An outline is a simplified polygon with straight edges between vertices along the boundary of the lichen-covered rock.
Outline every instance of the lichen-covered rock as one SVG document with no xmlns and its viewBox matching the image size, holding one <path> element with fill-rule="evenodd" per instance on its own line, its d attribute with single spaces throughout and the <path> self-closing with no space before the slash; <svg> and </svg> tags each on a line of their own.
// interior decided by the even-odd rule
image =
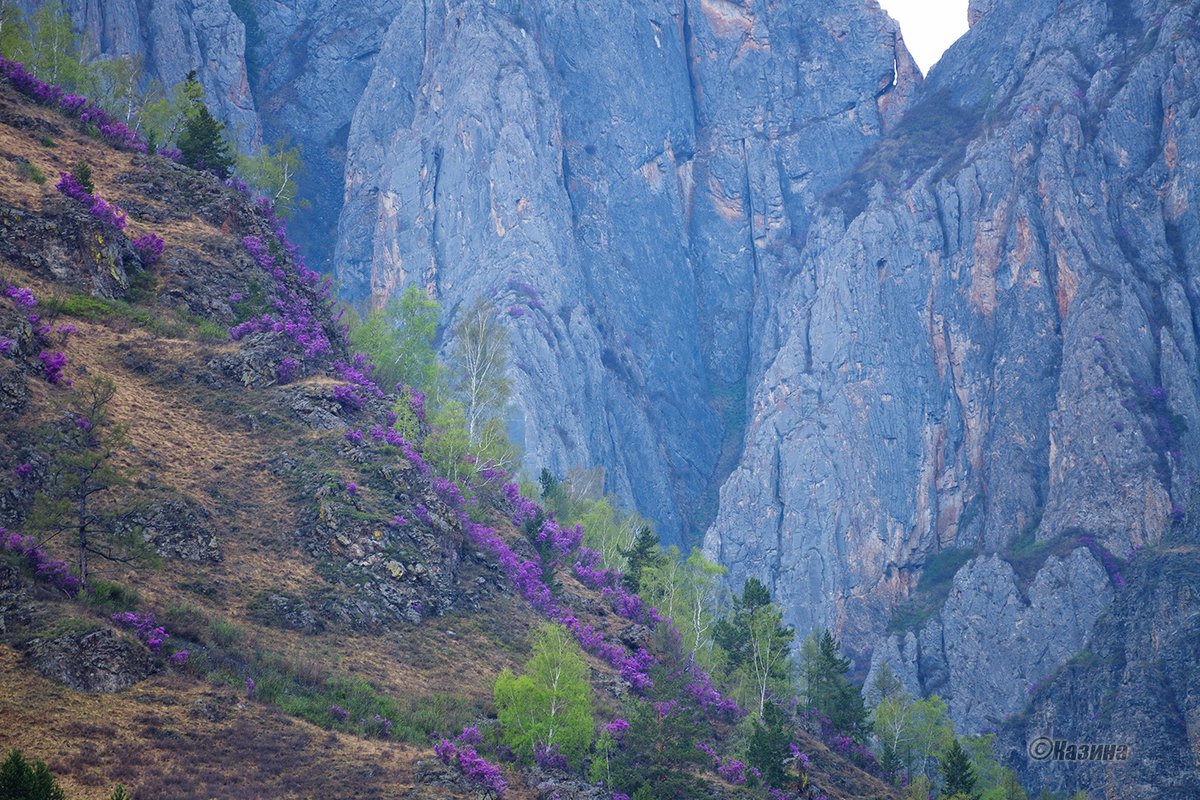
<svg viewBox="0 0 1200 800">
<path fill-rule="evenodd" d="M 158 668 L 158 663 L 145 647 L 106 628 L 81 634 L 68 634 L 49 640 L 35 639 L 27 645 L 27 655 L 34 667 L 43 675 L 76 690 L 94 692 L 117 692 L 146 678 Z"/>
<path fill-rule="evenodd" d="M 72 199 L 57 196 L 50 201 L 51 213 L 32 214 L 12 205 L 0 202 L 0 257 L 45 278 L 97 297 L 112 299 L 124 297 L 129 288 L 131 276 L 142 271 L 140 259 L 125 235 L 90 216 L 85 206 Z"/>
</svg>

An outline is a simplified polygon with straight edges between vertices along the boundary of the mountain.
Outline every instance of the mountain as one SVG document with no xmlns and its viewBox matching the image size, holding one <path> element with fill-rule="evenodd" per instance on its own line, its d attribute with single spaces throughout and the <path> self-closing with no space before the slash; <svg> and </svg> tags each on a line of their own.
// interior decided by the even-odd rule
<svg viewBox="0 0 1200 800">
<path fill-rule="evenodd" d="M 764 579 L 799 630 L 828 624 L 861 654 L 860 665 L 889 663 L 913 693 L 944 695 L 960 730 L 984 731 L 1019 713 L 1101 635 L 1111 653 L 1141 612 L 1128 593 L 1154 604 L 1153 573 L 1141 569 L 1193 522 L 1198 448 L 1196 275 L 1197 31 L 1198 4 L 1163 0 L 982 0 L 970 3 L 971 30 L 922 81 L 894 24 L 873 4 L 709 0 L 639 4 L 613 15 L 567 3 L 269 3 L 186 4 L 188 20 L 247 31 L 246 72 L 265 138 L 290 134 L 309 154 L 312 208 L 297 220 L 304 241 L 352 299 L 376 303 L 410 283 L 429 287 L 442 300 L 447 326 L 474 296 L 492 297 L 513 335 L 516 399 L 509 426 L 533 469 L 604 466 L 607 488 L 655 519 L 664 541 L 702 542 L 738 586 L 749 575 Z M 205 71 L 209 93 L 231 91 L 240 57 Z M 1194 709 L 1184 692 L 1171 732 L 1194 742 Z M 1149 792 L 1164 788 L 1173 768 L 1143 763 Z"/>
<path fill-rule="evenodd" d="M 997 2 L 935 67 L 899 124 L 867 156 L 817 213 L 794 278 L 778 304 L 791 312 L 779 345 L 766 345 L 742 459 L 722 488 L 719 515 L 706 535 L 706 548 L 739 575 L 767 576 L 802 629 L 815 622 L 833 626 L 902 673 L 911 689 L 945 695 L 957 724 L 978 731 L 1023 708 L 1028 690 L 1085 647 L 1092 625 L 1124 586 L 1119 565 L 1141 548 L 1153 548 L 1194 509 L 1198 442 L 1196 302 L 1197 220 L 1189 199 L 1196 192 L 1196 4 Z M 881 642 L 893 608 L 915 592 L 906 627 Z"/>
<path fill-rule="evenodd" d="M 768 791 L 736 756 L 739 711 L 684 652 L 679 632 L 582 546 L 583 529 L 558 525 L 501 470 L 459 466 L 461 484 L 442 476 L 419 394 L 382 391 L 368 356 L 350 353 L 328 281 L 309 268 L 273 209 L 238 183 L 186 168 L 104 121 L 78 97 L 45 85 L 11 62 L 0 61 L 0 479 L 0 749 L 46 761 L 70 798 L 110 798 L 118 781 L 135 797 L 490 797 L 605 800 L 646 784 L 644 769 L 656 768 L 656 797 L 762 800 Z M 583 777 L 584 764 L 520 761 L 501 745 L 493 687 L 504 669 L 527 673 L 534 631 L 549 620 L 567 631 L 591 705 L 585 724 L 587 758 L 627 770 L 604 789 Z M 864 753 L 793 712 L 786 736 L 805 756 L 790 777 L 835 800 L 899 797 Z M 595 727 L 614 725 L 607 750 L 589 751 Z"/>
</svg>

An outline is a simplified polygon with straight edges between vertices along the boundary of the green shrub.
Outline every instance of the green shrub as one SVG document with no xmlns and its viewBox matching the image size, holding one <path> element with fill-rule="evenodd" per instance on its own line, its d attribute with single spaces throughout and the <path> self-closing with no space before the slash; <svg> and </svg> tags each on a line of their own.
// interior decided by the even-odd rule
<svg viewBox="0 0 1200 800">
<path fill-rule="evenodd" d="M 90 606 L 110 613 L 135 610 L 141 601 L 137 591 L 116 583 L 97 579 L 92 579 L 82 599 Z"/>
<path fill-rule="evenodd" d="M 65 800 L 65 795 L 43 761 L 37 760 L 31 766 L 19 750 L 12 749 L 0 768 L 0 800 Z"/>
<path fill-rule="evenodd" d="M 244 638 L 245 632 L 243 628 L 235 623 L 225 620 L 218 620 L 211 625 L 210 632 L 210 636 L 213 642 L 219 646 L 228 648 L 238 643 Z"/>
<path fill-rule="evenodd" d="M 47 135 L 43 135 L 38 142 L 44 147 L 49 148 L 54 148 L 58 146 L 51 137 Z"/>
<path fill-rule="evenodd" d="M 40 185 L 44 184 L 46 180 L 46 176 L 37 166 L 26 160 L 21 159 L 17 163 L 17 169 L 18 173 L 21 177 L 34 183 Z"/>
<path fill-rule="evenodd" d="M 84 190 L 90 194 L 94 194 L 95 188 L 92 178 L 93 174 L 91 166 L 84 162 L 79 162 L 71 168 L 71 174 Z"/>
</svg>

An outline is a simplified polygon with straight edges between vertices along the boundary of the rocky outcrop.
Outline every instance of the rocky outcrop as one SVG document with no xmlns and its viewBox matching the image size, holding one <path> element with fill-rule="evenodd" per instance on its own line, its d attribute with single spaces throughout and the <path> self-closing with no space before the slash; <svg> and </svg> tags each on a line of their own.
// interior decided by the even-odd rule
<svg viewBox="0 0 1200 800">
<path fill-rule="evenodd" d="M 528 466 L 562 472 L 599 463 L 607 469 L 607 488 L 657 519 L 661 536 L 674 540 L 706 523 L 713 511 L 710 490 L 727 468 L 740 434 L 742 380 L 758 358 L 757 333 L 777 313 L 773 299 L 809 226 L 810 209 L 902 109 L 904 92 L 918 79 L 890 18 L 859 4 L 655 2 L 616 17 L 578 4 L 549 3 L 532 10 L 515 3 L 403 4 L 390 28 L 351 130 L 336 264 L 346 294 L 380 300 L 412 283 L 433 288 L 452 322 L 457 308 L 479 296 L 492 297 L 512 335 L 515 410 L 509 428 L 525 449 Z"/>
<path fill-rule="evenodd" d="M 1027 708 L 1000 732 L 1001 748 L 1031 794 L 1043 787 L 1062 794 L 1083 790 L 1090 797 L 1119 797 L 1123 800 L 1185 800 L 1194 797 L 1200 778 L 1200 674 L 1195 667 L 1200 659 L 1200 555 L 1192 537 L 1191 543 L 1178 542 L 1160 552 L 1137 555 L 1126 571 L 1130 588 L 1117 593 L 1111 608 L 1096 625 L 1089 646 L 1033 695 Z M 1129 756 L 1121 760 L 1067 761 L 1065 745 L 1056 757 L 1052 744 L 1046 759 L 1030 757 L 1031 744 L 1040 737 L 1072 743 L 1125 745 Z"/>
<path fill-rule="evenodd" d="M 800 631 L 818 622 L 836 628 L 852 646 L 869 648 L 932 554 L 953 546 L 1003 553 L 1023 534 L 1044 543 L 1085 532 L 1118 557 L 1157 540 L 1194 496 L 1188 478 L 1200 459 L 1195 298 L 1200 231 L 1193 204 L 1198 174 L 1185 154 L 1198 152 L 1195 11 L 1191 4 L 1085 2 L 1062 12 L 1054 2 L 1001 2 L 941 59 L 901 124 L 826 201 L 780 304 L 779 346 L 767 339 L 742 459 L 721 490 L 721 511 L 706 538 L 707 551 L 729 567 L 735 584 L 750 574 L 767 579 Z M 1018 687 L 967 685 L 979 678 L 960 675 L 998 646 L 970 615 L 984 608 L 1022 616 L 995 561 L 966 566 L 958 604 L 942 610 L 941 625 L 974 639 L 937 646 L 922 682 L 993 694 L 990 699 L 960 695 L 950 707 L 959 720 L 1016 712 L 1028 681 L 1006 667 Z M 1082 556 L 1047 576 L 1083 592 L 1080 619 L 1024 632 L 1044 674 L 1081 642 L 1108 593 L 1098 591 L 1093 568 Z"/>
<path fill-rule="evenodd" d="M 68 634 L 52 639 L 37 639 L 29 643 L 27 653 L 34 667 L 43 675 L 76 690 L 94 692 L 117 692 L 146 678 L 158 668 L 157 662 L 145 647 L 107 628 L 82 634 Z"/>
<path fill-rule="evenodd" d="M 127 527 L 141 534 L 142 540 L 160 556 L 194 562 L 211 563 L 220 561 L 222 557 L 218 538 L 210 523 L 211 515 L 204 507 L 182 496 L 148 502 L 128 516 L 124 523 Z"/>
</svg>

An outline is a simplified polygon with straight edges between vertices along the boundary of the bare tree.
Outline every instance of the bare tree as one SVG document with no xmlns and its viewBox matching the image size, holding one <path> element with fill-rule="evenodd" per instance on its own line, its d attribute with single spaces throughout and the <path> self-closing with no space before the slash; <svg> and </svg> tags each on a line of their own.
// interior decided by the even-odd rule
<svg viewBox="0 0 1200 800">
<path fill-rule="evenodd" d="M 511 382 L 507 375 L 509 342 L 507 331 L 499 322 L 494 307 L 487 300 L 480 298 L 470 305 L 462 314 L 452 329 L 453 339 L 450 356 L 455 391 L 464 408 L 468 436 L 472 445 L 477 447 L 487 421 L 502 415 L 511 391 Z"/>
</svg>

